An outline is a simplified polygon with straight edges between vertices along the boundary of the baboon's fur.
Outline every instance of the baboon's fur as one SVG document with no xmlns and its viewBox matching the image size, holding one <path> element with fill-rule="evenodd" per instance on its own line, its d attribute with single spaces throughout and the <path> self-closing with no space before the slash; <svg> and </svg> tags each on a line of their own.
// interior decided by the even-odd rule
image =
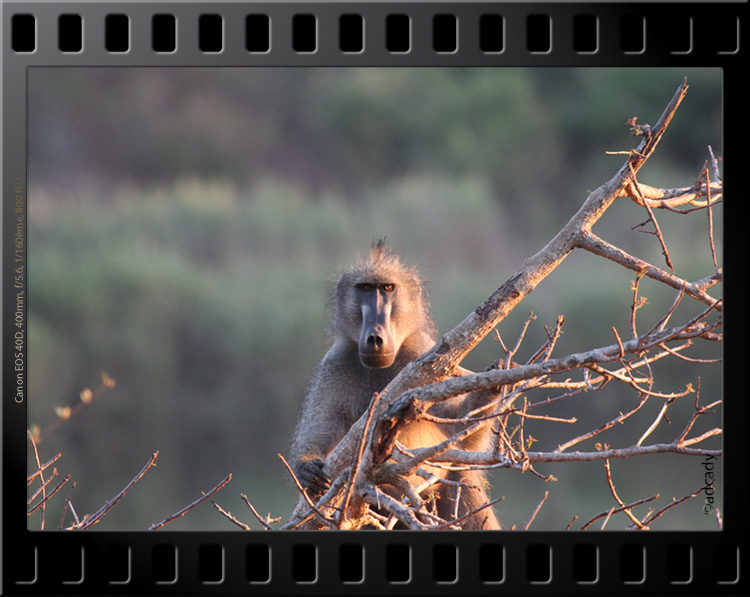
<svg viewBox="0 0 750 597">
<path fill-rule="evenodd" d="M 315 371 L 305 399 L 291 448 L 291 464 L 299 480 L 314 493 L 320 493 L 330 482 L 322 472 L 323 461 L 352 425 L 366 410 L 374 393 L 382 391 L 404 366 L 431 348 L 437 340 L 437 330 L 432 318 L 423 280 L 416 268 L 408 268 L 381 240 L 374 244 L 368 255 L 338 277 L 330 292 L 328 334 L 332 341 L 331 347 Z M 488 502 L 485 473 L 478 471 L 448 472 L 432 468 L 439 476 L 468 484 L 461 488 L 458 518 Z M 419 420 L 406 426 L 397 439 L 406 446 L 412 448 L 435 445 L 455 433 L 455 427 Z M 477 407 L 477 396 L 457 396 L 436 405 L 429 412 L 438 416 L 457 417 Z M 440 483 L 427 490 L 436 493 L 437 514 L 446 520 L 453 520 L 457 487 Z M 495 529 L 501 528 L 492 508 L 486 508 L 463 524 L 464 529 Z M 488 450 L 491 433 L 488 427 L 463 441 L 463 449 Z M 376 312 L 381 318 L 374 320 Z"/>
</svg>

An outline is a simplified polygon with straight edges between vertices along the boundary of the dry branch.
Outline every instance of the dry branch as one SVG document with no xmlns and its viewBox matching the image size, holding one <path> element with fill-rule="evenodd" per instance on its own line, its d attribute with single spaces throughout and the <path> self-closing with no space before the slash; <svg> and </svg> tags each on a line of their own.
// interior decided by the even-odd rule
<svg viewBox="0 0 750 597">
<path fill-rule="evenodd" d="M 648 498 L 641 499 L 626 505 L 623 505 L 618 508 L 612 508 L 596 515 L 583 524 L 580 530 L 585 530 L 597 520 L 606 516 L 608 521 L 612 514 L 631 509 L 639 505 L 653 501 L 659 498 L 659 494 L 657 494 Z"/>
<path fill-rule="evenodd" d="M 46 492 L 46 484 L 44 478 L 44 469 L 47 467 L 41 464 L 37 444 L 31 431 L 27 429 L 27 434 L 32 445 L 37 465 L 37 472 L 31 476 L 31 481 L 38 474 L 40 481 L 40 487 L 44 498 L 40 504 L 41 506 L 41 530 L 44 530 L 45 524 Z M 27 477 L 27 485 L 30 483 L 29 479 Z M 57 460 L 56 456 L 53 460 Z"/>
<path fill-rule="evenodd" d="M 201 503 L 208 499 L 215 493 L 221 489 L 231 480 L 232 476 L 230 473 L 225 479 L 207 493 L 204 493 L 201 497 L 182 509 L 166 518 L 162 521 L 151 526 L 148 530 L 156 530 L 164 526 L 185 515 L 189 511 Z"/>
<path fill-rule="evenodd" d="M 62 530 L 67 512 L 68 508 L 73 512 L 76 524 L 80 523 L 74 509 L 72 507 L 71 500 L 73 492 L 76 488 L 76 484 L 77 483 L 73 482 L 71 487 L 68 492 L 62 512 L 58 526 L 58 530 Z"/>
<path fill-rule="evenodd" d="M 607 482 L 613 497 L 626 514 L 640 530 L 649 528 L 647 526 L 642 524 L 632 513 L 630 508 L 627 507 L 617 494 L 611 474 L 609 459 L 605 459 L 605 467 Z"/>
<path fill-rule="evenodd" d="M 216 509 L 224 516 L 228 519 L 234 524 L 238 526 L 243 530 L 252 530 L 250 526 L 240 521 L 234 516 L 229 512 L 225 510 L 218 504 L 215 501 L 211 500 L 212 507 Z"/>
<path fill-rule="evenodd" d="M 704 486 L 699 489 L 679 499 L 674 500 L 669 504 L 657 511 L 652 513 L 645 517 L 641 524 L 647 527 L 655 520 L 664 514 L 670 509 L 687 500 L 695 497 L 707 489 L 709 486 Z"/>
<path fill-rule="evenodd" d="M 41 507 L 43 507 L 49 499 L 57 493 L 70 479 L 72 475 L 68 475 L 54 487 L 50 493 L 45 493 L 42 499 L 35 505 L 31 507 L 27 510 L 27 515 L 31 514 Z M 46 490 L 46 486 L 51 479 L 43 486 Z M 32 498 L 32 500 L 36 497 L 36 493 Z"/>
<path fill-rule="evenodd" d="M 530 518 L 525 525 L 523 530 L 528 530 L 533 521 L 544 503 L 547 499 L 549 495 L 549 491 L 545 491 L 545 493 L 543 497 L 535 509 Z"/>
<path fill-rule="evenodd" d="M 152 456 L 140 472 L 111 500 L 105 503 L 98 511 L 91 515 L 84 516 L 83 520 L 69 528 L 72 530 L 86 530 L 99 522 L 124 496 L 145 474 L 154 465 L 159 453 L 157 450 Z"/>
<path fill-rule="evenodd" d="M 44 470 L 45 470 L 59 459 L 61 458 L 61 453 L 59 453 L 42 465 L 33 473 L 27 477 L 27 485 L 30 485 L 36 477 L 42 474 Z M 30 441 L 34 442 L 33 437 Z"/>
<path fill-rule="evenodd" d="M 270 516 L 265 519 L 262 518 L 255 508 L 250 502 L 245 493 L 240 495 L 257 519 L 263 526 L 267 530 L 273 530 L 269 523 L 273 522 L 277 522 L 281 519 L 270 519 Z"/>
<path fill-rule="evenodd" d="M 611 260 L 633 271 L 663 283 L 678 290 L 684 289 L 686 294 L 707 305 L 715 305 L 717 300 L 706 293 L 702 283 L 691 283 L 675 275 L 631 255 L 600 238 L 591 232 L 586 232 L 579 241 L 579 247 L 585 249 L 594 254 Z M 721 281 L 722 275 L 720 270 L 712 276 Z M 717 305 L 717 309 L 721 310 L 721 305 Z"/>
</svg>

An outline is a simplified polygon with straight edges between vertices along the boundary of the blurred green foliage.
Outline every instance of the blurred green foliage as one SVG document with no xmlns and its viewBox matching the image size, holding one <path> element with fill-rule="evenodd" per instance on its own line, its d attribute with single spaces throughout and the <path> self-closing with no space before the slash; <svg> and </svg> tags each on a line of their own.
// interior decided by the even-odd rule
<svg viewBox="0 0 750 597">
<path fill-rule="evenodd" d="M 261 513 L 287 517 L 296 501 L 276 453 L 285 453 L 308 378 L 325 351 L 326 281 L 383 234 L 410 263 L 420 263 L 431 282 L 434 314 L 441 332 L 451 329 L 552 237 L 593 189 L 611 177 L 623 160 L 603 153 L 633 147 L 624 120 L 654 123 L 684 75 L 691 91 L 641 180 L 654 186 L 691 185 L 706 157 L 706 144 L 720 145 L 720 74 L 719 70 L 332 69 L 33 69 L 30 76 L 29 315 L 29 423 L 43 429 L 55 421 L 55 407 L 75 404 L 82 389 L 96 385 L 105 370 L 118 385 L 41 441 L 42 460 L 62 451 L 58 469 L 72 474 L 78 485 L 73 501 L 79 514 L 95 510 L 124 487 L 157 449 L 157 465 L 96 528 L 142 530 L 193 501 L 231 472 L 234 480 L 214 499 L 245 522 L 254 523 L 238 494 L 246 493 Z M 520 355 L 528 357 L 545 338 L 544 329 L 563 313 L 567 322 L 557 355 L 613 343 L 612 325 L 623 333 L 629 328 L 632 274 L 592 256 L 574 254 L 499 327 L 504 341 L 512 346 L 530 310 L 537 314 Z M 493 494 L 509 496 L 498 509 L 505 523 L 522 526 L 546 488 L 552 492 L 534 527 L 560 529 L 577 513 L 584 519 L 610 506 L 601 464 L 540 468 L 561 480 L 550 486 L 531 476 L 499 471 Z M 658 492 L 679 497 L 696 489 L 703 479 L 699 462 L 667 456 L 612 464 L 629 500 Z M 547 423 L 529 424 L 540 450 L 606 422 L 638 401 L 637 393 L 619 388 L 607 394 L 576 398 L 550 411 L 580 420 L 575 429 Z M 712 272 L 704 216 L 668 216 L 660 218 L 678 274 L 693 280 Z M 647 216 L 631 202 L 619 202 L 597 226 L 599 234 L 652 263 L 663 263 L 656 238 L 630 230 Z M 701 377 L 705 402 L 720 398 L 720 368 L 674 363 L 654 368 L 665 375 L 662 391 L 676 391 Z M 206 504 L 170 526 L 173 530 L 235 528 Z M 675 295 L 645 281 L 642 290 L 653 306 L 640 312 L 643 330 L 661 316 Z M 694 504 L 666 517 L 660 528 L 716 528 Z M 661 406 L 653 403 L 622 434 L 615 430 L 602 441 L 634 442 Z M 481 370 L 501 354 L 497 341 L 488 337 L 464 364 Z M 691 411 L 692 397 L 674 409 L 676 424 L 655 432 L 654 440 L 670 441 Z M 720 212 L 716 211 L 717 247 L 721 251 Z M 687 473 L 669 477 L 678 461 Z"/>
</svg>

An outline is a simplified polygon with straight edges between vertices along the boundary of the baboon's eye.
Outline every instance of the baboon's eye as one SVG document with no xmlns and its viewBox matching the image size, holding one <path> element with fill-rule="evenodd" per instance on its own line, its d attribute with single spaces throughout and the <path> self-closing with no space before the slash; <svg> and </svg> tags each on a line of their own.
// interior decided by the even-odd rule
<svg viewBox="0 0 750 597">
<path fill-rule="evenodd" d="M 394 290 L 394 284 L 392 284 L 388 283 L 390 284 L 385 284 L 383 287 L 386 292 L 390 292 Z"/>
<path fill-rule="evenodd" d="M 358 284 L 357 287 L 360 291 L 368 292 L 372 291 L 373 287 L 373 285 L 368 283 L 361 283 L 363 284 Z"/>
</svg>

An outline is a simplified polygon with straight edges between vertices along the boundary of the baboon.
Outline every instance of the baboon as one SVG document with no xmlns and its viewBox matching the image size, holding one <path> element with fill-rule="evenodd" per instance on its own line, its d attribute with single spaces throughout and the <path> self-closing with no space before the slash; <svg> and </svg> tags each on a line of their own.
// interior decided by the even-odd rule
<svg viewBox="0 0 750 597">
<path fill-rule="evenodd" d="M 333 343 L 315 371 L 302 407 L 291 448 L 291 465 L 300 483 L 314 495 L 319 495 L 329 487 L 330 479 L 323 473 L 324 459 L 367 408 L 374 393 L 382 391 L 407 364 L 431 348 L 437 341 L 437 329 L 432 318 L 423 280 L 417 269 L 406 267 L 382 239 L 373 244 L 368 256 L 340 275 L 331 289 L 328 302 L 329 318 L 327 333 Z M 486 477 L 481 471 L 450 472 L 432 469 L 438 476 L 456 481 L 460 480 L 468 485 L 460 488 L 458 518 L 489 501 L 485 491 Z M 452 426 L 418 420 L 405 427 L 398 440 L 407 447 L 416 448 L 437 444 L 453 434 Z M 437 514 L 446 520 L 451 521 L 455 514 L 456 485 L 440 484 L 430 489 L 436 493 Z M 433 406 L 429 412 L 441 416 L 460 416 L 476 406 L 467 396 L 458 396 Z M 500 525 L 490 506 L 462 524 L 465 529 L 499 529 Z M 487 427 L 465 440 L 462 448 L 478 450 L 488 449 L 491 433 Z"/>
</svg>

